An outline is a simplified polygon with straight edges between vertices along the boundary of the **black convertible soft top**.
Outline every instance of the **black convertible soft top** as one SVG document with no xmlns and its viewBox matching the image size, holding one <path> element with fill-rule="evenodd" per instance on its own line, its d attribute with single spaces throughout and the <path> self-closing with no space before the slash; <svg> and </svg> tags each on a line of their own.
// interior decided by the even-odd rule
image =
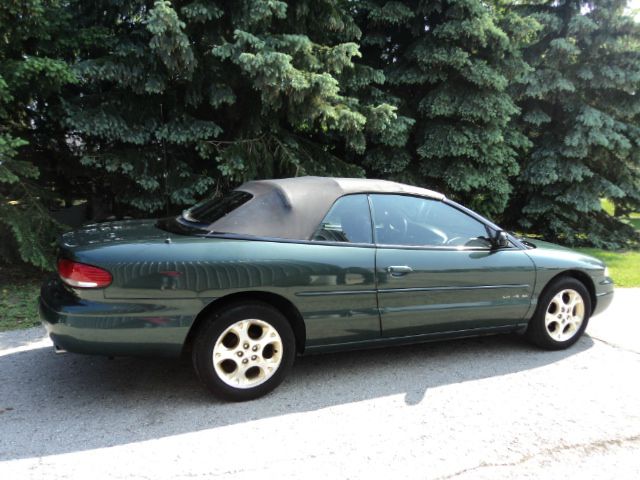
<svg viewBox="0 0 640 480">
<path fill-rule="evenodd" d="M 384 180 L 306 176 L 293 178 L 251 181 L 240 186 L 236 190 L 250 193 L 253 197 L 245 203 L 210 225 L 207 230 L 214 232 L 277 238 L 305 240 L 310 239 L 327 212 L 336 200 L 345 195 L 359 193 L 392 193 L 413 195 L 441 200 L 445 195 L 426 189 Z"/>
</svg>

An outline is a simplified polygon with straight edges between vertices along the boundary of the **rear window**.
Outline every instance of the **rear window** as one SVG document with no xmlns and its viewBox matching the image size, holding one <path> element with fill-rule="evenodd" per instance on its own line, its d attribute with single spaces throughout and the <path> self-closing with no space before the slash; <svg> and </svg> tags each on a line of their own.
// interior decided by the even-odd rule
<svg viewBox="0 0 640 480">
<path fill-rule="evenodd" d="M 183 219 L 188 221 L 205 225 L 211 224 L 233 211 L 237 208 L 245 203 L 252 198 L 252 194 L 241 191 L 233 191 L 221 198 L 216 198 L 205 200 L 182 212 Z"/>
</svg>

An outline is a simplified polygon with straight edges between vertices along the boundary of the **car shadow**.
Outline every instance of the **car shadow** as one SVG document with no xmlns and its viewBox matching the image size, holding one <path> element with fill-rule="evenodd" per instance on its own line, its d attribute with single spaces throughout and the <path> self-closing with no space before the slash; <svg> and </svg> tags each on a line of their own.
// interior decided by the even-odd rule
<svg viewBox="0 0 640 480">
<path fill-rule="evenodd" d="M 0 460 L 37 457 L 120 445 L 262 419 L 395 395 L 403 395 L 408 406 L 427 401 L 431 389 L 451 384 L 517 373 L 557 362 L 591 348 L 593 340 L 586 335 L 569 350 L 555 352 L 541 351 L 528 345 L 517 335 L 503 335 L 371 350 L 320 355 L 299 358 L 287 380 L 270 395 L 247 403 L 226 403 L 213 398 L 200 384 L 187 361 L 159 359 L 118 358 L 112 359 L 71 354 L 54 355 L 51 348 L 35 348 L 0 356 Z"/>
</svg>

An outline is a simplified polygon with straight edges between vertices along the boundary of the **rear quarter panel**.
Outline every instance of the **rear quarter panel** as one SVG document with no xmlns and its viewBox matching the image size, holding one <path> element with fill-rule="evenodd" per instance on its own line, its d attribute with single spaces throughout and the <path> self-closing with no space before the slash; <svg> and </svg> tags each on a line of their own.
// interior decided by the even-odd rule
<svg viewBox="0 0 640 480">
<path fill-rule="evenodd" d="M 279 242 L 197 237 L 180 237 L 172 235 L 170 242 L 159 241 L 80 247 L 68 252 L 75 260 L 104 268 L 113 274 L 113 282 L 108 288 L 98 291 L 78 291 L 83 300 L 95 301 L 94 318 L 77 320 L 86 325 L 105 325 L 105 331 L 83 332 L 94 337 L 99 336 L 121 343 L 135 340 L 140 349 L 145 338 L 152 342 L 158 339 L 181 346 L 196 316 L 209 304 L 219 298 L 241 292 L 267 292 L 276 294 L 288 300 L 297 307 L 305 321 L 307 346 L 339 342 L 360 341 L 379 337 L 380 329 L 375 290 L 374 266 L 375 248 L 308 243 Z"/>
</svg>

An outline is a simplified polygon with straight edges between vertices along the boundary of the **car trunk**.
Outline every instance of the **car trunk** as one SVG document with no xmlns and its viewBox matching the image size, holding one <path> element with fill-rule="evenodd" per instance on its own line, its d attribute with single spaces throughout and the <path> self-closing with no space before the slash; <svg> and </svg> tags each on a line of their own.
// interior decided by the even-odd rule
<svg viewBox="0 0 640 480">
<path fill-rule="evenodd" d="M 220 239 L 169 232 L 158 227 L 156 220 L 132 220 L 90 225 L 63 235 L 59 242 L 59 257 L 105 270 L 113 277 L 108 287 L 91 289 L 76 289 L 76 293 L 83 298 L 99 296 L 106 299 L 126 298 L 147 299 L 162 297 L 167 298 L 193 298 L 197 292 L 206 288 L 203 282 L 208 278 L 207 262 L 202 262 L 201 258 L 212 249 L 218 249 L 224 242 Z"/>
<path fill-rule="evenodd" d="M 63 234 L 60 240 L 59 246 L 63 252 L 72 252 L 85 250 L 108 245 L 114 245 L 126 243 L 135 243 L 144 244 L 149 242 L 154 243 L 167 239 L 167 232 L 160 229 L 155 226 L 156 220 L 128 220 L 122 221 L 110 222 L 88 225 L 74 231 Z"/>
<path fill-rule="evenodd" d="M 176 236 L 156 227 L 156 220 L 128 220 L 88 225 L 82 228 L 64 234 L 60 237 L 58 245 L 58 259 L 67 259 L 106 270 L 112 275 L 113 281 L 108 287 L 96 289 L 94 293 L 87 289 L 80 289 L 75 292 L 82 297 L 93 297 L 99 292 L 107 298 L 116 294 L 127 281 L 131 281 L 131 271 L 125 266 L 142 264 L 151 266 L 149 255 L 155 257 L 151 250 L 168 246 L 171 241 L 169 236 Z"/>
</svg>

